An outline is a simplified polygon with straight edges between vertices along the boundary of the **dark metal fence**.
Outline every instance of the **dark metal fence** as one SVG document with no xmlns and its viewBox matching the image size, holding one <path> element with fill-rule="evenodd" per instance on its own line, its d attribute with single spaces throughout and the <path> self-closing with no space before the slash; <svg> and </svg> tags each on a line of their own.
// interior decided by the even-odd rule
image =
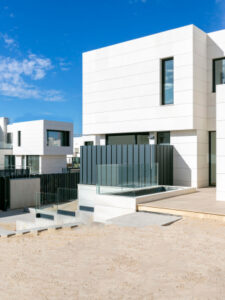
<svg viewBox="0 0 225 300">
<path fill-rule="evenodd" d="M 73 173 L 63 174 L 45 174 L 33 176 L 29 176 L 25 171 L 25 173 L 19 172 L 21 173 L 9 172 L 10 173 L 5 172 L 0 174 L 0 210 L 7 210 L 10 206 L 10 179 L 15 178 L 40 177 L 40 193 L 49 194 L 47 193 L 57 194 L 57 190 L 60 188 L 64 191 L 61 194 L 61 202 L 68 200 L 71 196 L 71 192 L 73 196 L 77 198 L 77 186 L 80 180 L 80 172 Z"/>
<path fill-rule="evenodd" d="M 0 210 L 7 210 L 9 208 L 10 204 L 10 178 L 8 177 L 0 177 Z"/>
<path fill-rule="evenodd" d="M 42 193 L 53 193 L 51 194 L 57 193 L 58 188 L 72 189 L 76 189 L 77 191 L 77 185 L 79 184 L 80 178 L 80 174 L 81 173 L 78 172 L 74 173 L 70 173 L 50 174 L 44 174 L 40 175 L 40 186 L 41 184 L 40 191 Z"/>
<path fill-rule="evenodd" d="M 0 177 L 6 177 L 15 178 L 19 178 L 21 177 L 22 178 L 31 176 L 30 175 L 30 170 L 28 168 L 22 169 L 6 168 L 4 169 L 0 169 Z"/>
<path fill-rule="evenodd" d="M 112 164 L 117 164 L 133 166 L 142 165 L 150 165 L 154 166 L 155 163 L 158 163 L 158 169 L 159 179 L 158 181 L 160 185 L 173 185 L 173 145 L 108 145 L 106 146 L 81 146 L 80 173 L 80 183 L 94 185 L 97 181 L 97 165 Z M 133 169 L 134 171 L 133 177 L 136 183 L 140 177 L 140 173 L 139 169 L 134 167 Z M 109 181 L 107 179 L 108 185 L 110 185 Z"/>
</svg>

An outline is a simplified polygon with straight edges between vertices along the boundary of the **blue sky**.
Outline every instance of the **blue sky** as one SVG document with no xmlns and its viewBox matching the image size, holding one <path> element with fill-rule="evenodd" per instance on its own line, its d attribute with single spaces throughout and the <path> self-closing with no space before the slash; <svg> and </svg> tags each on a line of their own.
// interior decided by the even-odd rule
<svg viewBox="0 0 225 300">
<path fill-rule="evenodd" d="M 74 122 L 74 133 L 81 133 L 82 129 L 82 52 L 117 43 L 185 25 L 194 24 L 207 32 L 218 30 L 225 28 L 225 0 L 63 0 L 0 0 L 0 116 L 8 116 L 12 122 L 42 119 L 69 121 Z"/>
</svg>

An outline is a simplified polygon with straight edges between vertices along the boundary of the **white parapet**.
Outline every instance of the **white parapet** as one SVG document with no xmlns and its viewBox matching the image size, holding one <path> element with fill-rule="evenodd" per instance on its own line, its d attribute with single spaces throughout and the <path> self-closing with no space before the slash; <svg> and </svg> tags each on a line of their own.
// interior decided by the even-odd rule
<svg viewBox="0 0 225 300">
<path fill-rule="evenodd" d="M 216 190 L 216 200 L 221 201 L 225 201 L 225 85 L 218 85 L 217 88 L 216 93 L 217 91 L 216 98 L 216 167 L 217 165 L 216 176 L 217 187 Z"/>
<path fill-rule="evenodd" d="M 196 192 L 196 188 L 185 187 L 165 186 L 160 186 L 131 189 L 133 188 L 125 188 L 108 186 L 106 187 L 102 186 L 103 193 L 99 194 L 97 192 L 96 186 L 92 185 L 78 184 L 79 204 L 79 209 L 90 211 L 92 209 L 91 213 L 95 222 L 101 222 L 105 223 L 110 219 L 135 212 L 138 204 L 145 203 L 153 201 Z M 152 193 L 150 189 L 160 189 Z M 141 193 L 144 191 L 148 190 L 148 193 Z M 164 188 L 164 190 L 159 190 Z"/>
</svg>

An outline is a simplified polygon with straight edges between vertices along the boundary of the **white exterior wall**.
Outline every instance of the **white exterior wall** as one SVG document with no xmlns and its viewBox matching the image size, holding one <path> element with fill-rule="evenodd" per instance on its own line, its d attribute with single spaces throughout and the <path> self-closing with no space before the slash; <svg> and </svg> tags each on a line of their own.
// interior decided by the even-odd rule
<svg viewBox="0 0 225 300">
<path fill-rule="evenodd" d="M 66 156 L 58 156 L 54 155 L 56 156 L 40 156 L 39 165 L 41 175 L 42 174 L 61 173 L 62 173 L 62 169 L 65 169 L 67 166 L 67 161 Z"/>
<path fill-rule="evenodd" d="M 13 154 L 16 158 L 16 167 L 22 167 L 22 156 L 33 155 L 39 155 L 39 172 L 43 174 L 46 173 L 61 173 L 63 168 L 66 168 L 66 156 L 73 153 L 73 124 L 71 123 L 54 121 L 41 120 L 35 121 L 16 123 L 7 126 L 8 132 L 13 132 Z M 47 130 L 70 131 L 70 146 L 47 146 Z M 18 146 L 18 131 L 21 131 L 21 146 Z"/>
<path fill-rule="evenodd" d="M 37 121 L 33 121 L 27 122 L 15 123 L 11 125 L 8 125 L 8 132 L 13 132 L 13 154 L 16 155 L 65 155 L 73 153 L 73 127 L 72 123 L 58 122 L 52 121 L 41 120 Z M 47 146 L 47 129 L 52 130 L 61 130 L 70 131 L 70 147 L 65 147 Z M 21 146 L 18 146 L 18 131 L 21 131 Z"/>
<path fill-rule="evenodd" d="M 193 92 L 193 59 L 194 61 L 193 50 L 194 37 L 195 31 L 192 25 L 138 39 L 89 52 L 83 54 L 83 134 L 99 134 L 137 132 L 175 130 L 190 130 L 194 129 Z M 161 77 L 160 71 L 161 59 L 170 57 L 174 57 L 174 105 L 161 105 L 160 77 Z"/>
<path fill-rule="evenodd" d="M 191 131 L 177 131 L 171 132 L 171 143 L 174 147 L 173 167 L 174 169 L 174 180 L 173 184 L 179 186 L 191 186 L 195 187 L 198 186 L 198 174 L 197 155 L 198 151 L 197 146 L 197 133 L 196 129 Z"/>
<path fill-rule="evenodd" d="M 218 87 L 217 85 L 216 104 L 216 157 L 216 176 L 217 192 L 216 196 L 217 200 L 221 201 L 225 201 L 225 85 L 219 85 Z"/>
<path fill-rule="evenodd" d="M 208 77 L 207 73 L 208 63 L 207 57 L 208 51 L 208 35 L 193 25 L 180 28 L 92 51 L 83 54 L 83 133 L 100 135 L 113 133 L 146 132 L 171 131 L 171 143 L 174 147 L 174 184 L 178 185 L 203 187 L 208 185 L 208 101 Z M 174 105 L 161 105 L 161 58 L 174 57 Z"/>
<path fill-rule="evenodd" d="M 215 131 L 216 129 L 216 93 L 212 93 L 212 84 L 213 86 L 212 77 L 213 79 L 212 71 L 213 73 L 212 66 L 212 60 L 216 58 L 225 57 L 225 30 L 219 30 L 221 31 L 213 32 L 208 34 L 207 43 L 207 68 L 208 72 L 207 77 L 208 86 L 207 84 L 208 92 L 208 131 Z"/>
<path fill-rule="evenodd" d="M 43 121 L 30 121 L 32 122 L 27 122 L 15 123 L 11 125 L 8 125 L 8 132 L 12 132 L 13 136 L 13 154 L 16 155 L 43 155 L 44 153 L 44 138 Z M 18 131 L 21 131 L 21 145 L 19 148 L 18 143 Z"/>
<path fill-rule="evenodd" d="M 80 147 L 85 145 L 85 142 L 93 142 L 93 145 L 98 145 L 98 137 L 93 135 L 89 136 L 87 136 L 75 137 L 73 139 L 74 153 L 73 153 L 75 156 L 76 152 L 75 154 L 75 149 L 79 149 L 79 151 L 77 155 L 76 156 L 80 157 Z"/>
</svg>

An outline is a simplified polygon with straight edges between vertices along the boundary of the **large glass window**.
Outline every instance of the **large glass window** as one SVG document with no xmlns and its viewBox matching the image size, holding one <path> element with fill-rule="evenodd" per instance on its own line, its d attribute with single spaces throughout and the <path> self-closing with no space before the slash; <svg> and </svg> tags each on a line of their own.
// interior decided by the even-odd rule
<svg viewBox="0 0 225 300">
<path fill-rule="evenodd" d="M 38 174 L 39 172 L 39 156 L 37 155 L 30 155 L 26 157 L 27 161 L 27 164 L 26 164 L 29 169 L 31 174 Z"/>
<path fill-rule="evenodd" d="M 171 104 L 175 103 L 174 102 L 174 62 L 173 58 L 169 58 L 167 59 L 163 59 L 162 62 L 162 105 Z"/>
<path fill-rule="evenodd" d="M 15 169 L 15 156 L 13 155 L 5 155 L 4 159 L 5 169 Z"/>
<path fill-rule="evenodd" d="M 213 60 L 213 92 L 216 92 L 216 85 L 221 84 L 225 84 L 225 58 L 219 58 L 221 59 L 217 59 Z"/>
<path fill-rule="evenodd" d="M 69 131 L 63 131 L 47 130 L 47 145 L 50 146 L 59 146 L 57 147 L 64 146 L 69 146 Z"/>
<path fill-rule="evenodd" d="M 119 134 L 107 135 L 106 140 L 107 141 L 107 145 L 113 145 L 118 144 L 122 145 L 123 144 L 149 144 L 149 133 L 140 133 L 136 134 Z"/>
<path fill-rule="evenodd" d="M 157 135 L 157 144 L 170 144 L 170 132 L 158 132 Z"/>
</svg>

